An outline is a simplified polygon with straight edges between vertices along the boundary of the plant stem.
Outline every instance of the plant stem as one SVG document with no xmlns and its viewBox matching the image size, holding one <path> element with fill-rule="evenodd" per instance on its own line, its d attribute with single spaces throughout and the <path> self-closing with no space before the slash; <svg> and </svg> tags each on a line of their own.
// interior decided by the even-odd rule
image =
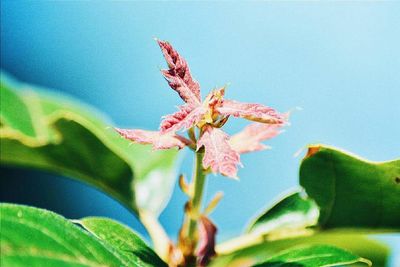
<svg viewBox="0 0 400 267">
<path fill-rule="evenodd" d="M 206 175 L 203 169 L 202 164 L 202 160 L 204 155 L 204 151 L 199 151 L 195 153 L 195 162 L 193 178 L 192 184 L 193 188 L 193 195 L 191 201 L 191 214 L 189 222 L 188 231 L 188 238 L 195 241 L 194 246 L 197 242 L 197 231 L 196 233 L 197 226 L 197 222 L 199 218 L 203 196 L 204 186 L 206 178 Z"/>
<path fill-rule="evenodd" d="M 185 219 L 182 227 L 180 233 L 178 246 L 181 251 L 183 258 L 183 262 L 180 263 L 179 266 L 196 266 L 196 260 L 195 251 L 198 241 L 198 221 L 200 217 L 206 176 L 206 172 L 204 170 L 202 165 L 202 161 L 204 156 L 204 149 L 199 149 L 201 150 L 195 152 L 195 157 L 193 175 L 190 192 L 190 198 L 186 206 L 185 211 Z"/>
</svg>

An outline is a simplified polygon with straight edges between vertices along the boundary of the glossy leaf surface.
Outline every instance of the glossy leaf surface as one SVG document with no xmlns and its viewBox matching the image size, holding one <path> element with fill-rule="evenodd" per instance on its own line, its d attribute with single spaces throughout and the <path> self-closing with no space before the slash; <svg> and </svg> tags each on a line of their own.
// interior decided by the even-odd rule
<svg viewBox="0 0 400 267">
<path fill-rule="evenodd" d="M 320 209 L 319 225 L 325 228 L 349 227 L 354 228 L 376 228 L 400 229 L 400 159 L 386 162 L 371 162 L 337 149 L 320 145 L 309 147 L 308 155 L 303 159 L 300 168 L 300 183 L 305 189 L 308 195 L 317 202 Z"/>
<path fill-rule="evenodd" d="M 297 248 L 293 248 L 282 252 L 277 255 L 273 256 L 266 261 L 260 264 L 255 265 L 254 267 L 278 267 L 282 266 L 289 267 L 313 267 L 317 266 L 321 267 L 326 266 L 343 266 L 359 262 L 364 262 L 369 264 L 369 262 L 362 258 L 349 252 L 332 246 L 320 245 L 315 245 L 313 246 L 303 247 Z"/>
<path fill-rule="evenodd" d="M 82 221 L 89 232 L 82 229 L 63 217 L 52 212 L 45 210 L 26 206 L 10 204 L 0 204 L 1 214 L 1 266 L 33 266 L 57 267 L 62 266 L 133 266 L 142 266 L 146 267 L 167 265 L 133 232 L 128 228 L 108 219 L 96 218 L 89 218 Z"/>
<path fill-rule="evenodd" d="M 396 231 L 400 229 L 400 203 L 398 199 L 400 195 L 400 185 L 397 181 L 400 176 L 400 159 L 381 163 L 367 161 L 333 148 L 321 146 L 311 146 L 307 155 L 300 166 L 300 182 L 307 194 L 296 193 L 289 195 L 261 214 L 250 226 L 249 230 L 267 233 L 272 231 L 275 224 L 279 228 L 294 228 L 304 226 L 314 226 L 322 228 L 348 228 L 367 229 L 375 232 L 384 231 Z"/>
<path fill-rule="evenodd" d="M 232 247 L 231 252 L 227 252 L 227 248 L 217 247 L 217 253 L 219 253 L 219 257 L 214 260 L 210 266 L 214 267 L 225 266 L 251 266 L 257 263 L 263 262 L 264 260 L 274 256 L 276 254 L 291 248 L 301 245 L 320 245 L 322 244 L 335 246 L 346 250 L 361 257 L 369 259 L 373 264 L 374 267 L 385 267 L 389 256 L 390 250 L 386 245 L 372 239 L 356 234 L 349 232 L 325 231 L 313 235 L 307 236 L 290 237 L 290 238 L 274 240 L 267 237 L 263 238 L 259 237 L 259 242 L 253 244 L 242 248 L 236 249 Z"/>
<path fill-rule="evenodd" d="M 306 227 L 315 225 L 318 219 L 319 211 L 318 207 L 313 200 L 309 198 L 300 189 L 286 196 L 264 212 L 251 223 L 248 230 L 250 232 L 268 233 L 274 231 L 286 229 L 301 229 Z"/>
<path fill-rule="evenodd" d="M 8 204 L 1 204 L 1 265 L 6 267 L 13 266 L 18 267 L 33 266 L 55 266 L 120 266 L 125 264 L 120 258 L 117 251 L 104 245 L 91 235 L 61 216 L 45 210 L 24 206 Z"/>
<path fill-rule="evenodd" d="M 166 267 L 167 266 L 157 255 L 151 248 L 147 246 L 144 242 L 137 234 L 127 227 L 117 222 L 110 219 L 97 217 L 87 217 L 79 220 L 79 224 L 83 226 L 88 231 L 108 245 L 115 248 L 118 248 L 122 257 L 128 262 L 133 263 L 137 266 L 149 267 L 154 266 Z"/>
</svg>

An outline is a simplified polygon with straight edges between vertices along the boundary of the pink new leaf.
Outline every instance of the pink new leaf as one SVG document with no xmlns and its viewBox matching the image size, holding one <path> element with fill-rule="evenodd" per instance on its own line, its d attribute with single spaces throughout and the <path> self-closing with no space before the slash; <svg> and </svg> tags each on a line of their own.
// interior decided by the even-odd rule
<svg viewBox="0 0 400 267">
<path fill-rule="evenodd" d="M 238 153 L 229 146 L 228 139 L 229 139 L 228 135 L 218 128 L 214 128 L 210 126 L 206 126 L 202 135 L 197 143 L 197 150 L 204 146 L 205 152 L 203 160 L 203 164 L 204 168 L 210 167 L 213 172 L 222 174 L 233 178 L 237 178 L 237 165 L 240 165 L 240 157 Z"/>
<path fill-rule="evenodd" d="M 215 237 L 217 232 L 217 228 L 216 227 L 212 222 L 211 220 L 204 216 L 200 216 L 199 229 L 199 237 L 200 241 L 197 253 L 198 259 L 198 264 L 202 267 L 207 265 L 212 257 L 216 255 L 215 248 Z"/>
<path fill-rule="evenodd" d="M 230 100 L 224 100 L 221 106 L 217 108 L 218 113 L 225 115 L 232 115 L 236 117 L 239 117 L 254 121 L 265 123 L 274 124 L 281 124 L 285 123 L 285 117 L 277 112 L 272 108 L 260 104 L 248 103 L 241 103 L 236 101 Z"/>
<path fill-rule="evenodd" d="M 205 100 L 205 101 L 208 105 L 210 109 L 214 109 L 222 105 L 224 96 L 225 94 L 225 87 L 223 87 L 221 88 L 212 90 L 207 96 Z"/>
<path fill-rule="evenodd" d="M 172 114 L 166 115 L 161 123 L 160 128 L 160 132 L 163 134 L 169 132 L 175 132 L 181 129 L 185 130 L 190 128 L 195 125 L 201 120 L 203 116 L 207 111 L 207 109 L 201 105 L 194 108 L 187 105 L 182 105 L 184 106 L 180 106 L 178 111 Z"/>
<path fill-rule="evenodd" d="M 245 153 L 267 149 L 269 147 L 261 143 L 263 141 L 274 137 L 281 133 L 280 128 L 283 126 L 280 124 L 272 124 L 252 123 L 244 128 L 244 130 L 234 135 L 229 139 L 229 143 L 232 148 L 240 154 Z"/>
<path fill-rule="evenodd" d="M 179 54 L 169 43 L 165 41 L 157 40 L 158 43 L 161 49 L 169 68 L 168 70 L 162 70 L 162 73 L 166 79 L 171 88 L 175 90 L 185 102 L 192 106 L 196 106 L 200 105 L 201 100 L 200 93 L 200 87 L 197 81 L 192 78 L 190 71 L 185 59 L 179 55 Z"/>
<path fill-rule="evenodd" d="M 160 132 L 154 131 L 138 130 L 134 130 L 114 128 L 124 138 L 139 144 L 152 144 L 154 149 L 168 149 L 173 147 L 177 147 L 181 149 L 192 142 L 191 141 L 181 136 L 177 135 L 173 132 L 165 134 L 160 134 Z"/>
</svg>

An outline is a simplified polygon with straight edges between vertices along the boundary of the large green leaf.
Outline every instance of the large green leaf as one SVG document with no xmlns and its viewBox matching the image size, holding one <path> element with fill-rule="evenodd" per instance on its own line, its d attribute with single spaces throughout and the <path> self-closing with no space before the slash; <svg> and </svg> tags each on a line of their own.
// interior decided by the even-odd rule
<svg viewBox="0 0 400 267">
<path fill-rule="evenodd" d="M 379 163 L 366 161 L 336 149 L 324 146 L 310 146 L 309 150 L 300 167 L 300 182 L 307 192 L 308 196 L 301 191 L 288 195 L 260 215 L 250 224 L 249 231 L 253 232 L 257 231 L 264 234 L 284 228 L 297 228 L 315 226 L 325 229 L 330 228 L 354 228 L 363 229 L 367 228 L 374 231 L 400 230 L 400 182 L 400 160 Z"/>
<path fill-rule="evenodd" d="M 271 249 L 277 251 L 298 244 L 298 239 L 302 242 L 311 242 L 315 240 L 330 244 L 334 242 L 345 247 L 351 245 L 351 250 L 359 250 L 366 246 L 364 242 L 355 243 L 348 239 L 349 233 L 362 234 L 391 231 L 398 231 L 400 227 L 400 187 L 398 181 L 400 174 L 400 160 L 378 163 L 373 163 L 345 153 L 337 149 L 321 146 L 311 146 L 300 167 L 300 182 L 305 189 L 307 196 L 301 190 L 288 195 L 279 201 L 260 215 L 250 224 L 247 234 L 234 240 L 228 241 L 220 245 L 220 253 L 231 254 L 233 258 L 243 257 L 250 253 L 251 257 L 258 257 L 264 253 L 271 253 Z M 281 240 L 282 246 L 269 244 L 273 240 Z M 367 254 L 358 254 L 367 257 L 374 255 L 375 250 L 371 249 Z M 325 232 L 330 229 L 336 229 L 332 235 L 330 231 Z M 378 263 L 382 257 L 377 257 Z M 357 241 L 357 235 L 353 238 Z"/>
<path fill-rule="evenodd" d="M 139 211 L 156 218 L 169 200 L 176 179 L 177 157 L 177 150 L 153 151 L 150 146 L 133 145 L 121 138 L 111 129 L 112 123 L 108 122 L 104 117 L 92 108 L 68 97 L 57 95 L 47 90 L 16 82 L 2 73 L 1 78 L 1 118 L 0 134 L 2 147 L 0 157 L 2 164 L 36 168 L 79 179 L 85 182 L 98 187 L 116 198 L 134 211 Z"/>
<path fill-rule="evenodd" d="M 260 264 L 255 265 L 255 267 L 278 267 L 282 266 L 291 267 L 313 267 L 317 266 L 321 267 L 326 266 L 342 266 L 351 264 L 359 262 L 363 262 L 369 265 L 371 264 L 368 261 L 360 257 L 349 252 L 332 246 L 320 245 L 315 245 L 313 246 L 294 248 L 280 252 L 278 255 L 274 255 L 264 262 Z"/>
<path fill-rule="evenodd" d="M 88 217 L 78 221 L 84 228 L 110 246 L 118 248 L 125 259 L 129 262 L 134 262 L 139 266 L 148 267 L 155 266 L 160 267 L 167 266 L 155 253 L 154 251 L 145 244 L 139 236 L 127 227 L 115 221 L 106 218 L 92 217 Z"/>
<path fill-rule="evenodd" d="M 126 205 L 136 209 L 134 199 L 134 195 L 131 184 L 133 177 L 133 172 L 129 165 L 115 153 L 102 143 L 88 128 L 79 123 L 77 118 L 64 116 L 55 119 L 51 124 L 54 129 L 62 134 L 62 138 L 54 142 L 42 144 L 18 138 L 14 140 L 14 135 L 6 136 L 3 135 L 1 139 L 1 158 L 2 164 L 10 164 L 28 167 L 33 167 L 56 172 L 65 175 L 79 178 L 86 182 L 99 187 L 115 197 Z"/>
<path fill-rule="evenodd" d="M 300 183 L 305 189 L 308 195 L 315 200 L 320 209 L 319 226 L 326 228 L 341 227 L 370 228 L 379 228 L 400 229 L 400 159 L 386 162 L 371 162 L 349 154 L 337 149 L 320 145 L 310 146 L 307 155 L 302 162 L 300 168 Z"/>
<path fill-rule="evenodd" d="M 326 231 L 317 233 L 313 235 L 305 236 L 291 237 L 284 239 L 273 240 L 267 237 L 253 236 L 253 240 L 249 240 L 252 244 L 243 246 L 243 241 L 241 237 L 228 243 L 217 246 L 217 251 L 220 255 L 212 261 L 211 267 L 234 266 L 249 266 L 263 261 L 285 250 L 301 245 L 317 245 L 326 244 L 331 245 L 345 249 L 354 254 L 364 258 L 368 258 L 372 262 L 374 267 L 385 267 L 390 253 L 390 249 L 382 243 L 360 235 L 349 232 Z M 235 244 L 238 246 L 235 248 Z"/>
<path fill-rule="evenodd" d="M 125 247 L 118 247 L 91 234 L 62 217 L 52 212 L 31 207 L 9 204 L 0 204 L 1 218 L 0 217 L 1 226 L 1 267 L 24 267 L 28 266 L 33 267 L 37 266 L 39 267 L 84 266 L 107 266 L 111 267 L 120 266 L 163 266 L 159 258 L 137 237 L 133 241 L 136 249 L 149 252 L 143 255 L 137 254 L 131 257 L 127 257 Z M 156 262 L 161 265 L 149 265 L 148 262 Z"/>
</svg>

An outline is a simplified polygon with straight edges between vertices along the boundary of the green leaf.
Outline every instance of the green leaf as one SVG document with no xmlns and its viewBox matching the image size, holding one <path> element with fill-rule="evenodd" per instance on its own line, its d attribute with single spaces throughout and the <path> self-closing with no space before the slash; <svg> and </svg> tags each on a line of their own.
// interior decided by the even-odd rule
<svg viewBox="0 0 400 267">
<path fill-rule="evenodd" d="M 8 267 L 24 267 L 28 266 L 32 267 L 39 266 L 53 267 L 70 266 L 126 266 L 118 254 L 118 252 L 110 247 L 106 246 L 88 233 L 57 214 L 44 210 L 30 207 L 8 204 L 0 204 L 1 216 L 1 266 Z"/>
<path fill-rule="evenodd" d="M 261 214 L 249 227 L 249 232 L 256 232 L 265 234 L 274 231 L 290 228 L 290 229 L 317 226 L 321 228 L 358 228 L 358 230 L 367 229 L 374 231 L 400 230 L 400 203 L 398 199 L 400 195 L 400 160 L 378 163 L 370 162 L 343 152 L 337 149 L 321 146 L 311 146 L 307 155 L 300 166 L 300 182 L 308 194 L 308 197 L 300 191 L 289 195 Z"/>
<path fill-rule="evenodd" d="M 325 228 L 350 227 L 363 228 L 400 229 L 400 160 L 396 160 L 385 162 L 371 162 L 337 149 L 320 145 L 315 146 L 310 146 L 308 154 L 303 160 L 300 167 L 300 183 L 305 189 L 308 195 L 316 201 L 320 209 L 319 225 Z"/>
<path fill-rule="evenodd" d="M 266 261 L 260 264 L 255 265 L 255 267 L 275 267 L 284 266 L 291 267 L 289 266 L 298 267 L 313 267 L 317 266 L 321 267 L 326 266 L 340 266 L 347 265 L 359 262 L 363 262 L 371 265 L 368 261 L 360 257 L 349 252 L 332 246 L 320 245 L 315 245 L 306 247 L 292 248 L 279 253 L 278 255 L 274 255 Z"/>
<path fill-rule="evenodd" d="M 47 90 L 16 82 L 2 72 L 1 77 L 1 113 L 0 138 L 1 150 L 0 157 L 2 164 L 42 169 L 80 180 L 97 187 L 111 195 L 136 212 L 144 212 L 149 216 L 157 217 L 166 205 L 172 192 L 177 177 L 176 173 L 178 150 L 154 151 L 149 146 L 135 145 L 120 137 L 112 128 L 112 124 L 94 109 L 69 97 L 53 93 Z"/>
<path fill-rule="evenodd" d="M 348 239 L 349 233 L 360 234 L 394 231 L 400 230 L 400 203 L 398 199 L 400 195 L 400 160 L 378 163 L 370 162 L 332 148 L 320 146 L 311 146 L 307 155 L 300 167 L 300 182 L 309 196 L 304 196 L 301 191 L 289 195 L 264 212 L 250 225 L 248 234 L 226 242 L 219 246 L 219 253 L 237 255 L 232 257 L 244 257 L 248 251 L 254 258 L 275 249 L 279 251 L 297 244 L 299 239 L 305 242 L 321 241 L 325 243 L 338 244 L 345 247 L 350 246 L 352 250 L 357 251 L 366 246 L 366 242 L 355 243 Z M 359 253 L 359 255 L 369 257 L 379 250 L 369 249 L 367 254 Z M 384 257 L 379 254 L 371 258 L 379 264 Z M 332 230 L 326 231 L 333 228 L 335 234 L 331 234 Z M 356 235 L 353 240 L 358 240 Z M 275 245 L 270 244 L 275 241 Z"/>
<path fill-rule="evenodd" d="M 258 237 L 259 240 L 254 240 L 258 238 L 254 237 L 251 245 L 243 246 L 241 240 L 236 240 L 239 246 L 235 249 L 230 241 L 230 248 L 223 248 L 222 245 L 217 246 L 217 251 L 220 255 L 212 261 L 211 267 L 228 266 L 249 266 L 263 261 L 277 254 L 300 245 L 305 245 L 309 246 L 322 244 L 335 246 L 345 249 L 354 254 L 372 261 L 374 267 L 385 267 L 391 250 L 385 245 L 380 242 L 374 240 L 360 235 L 349 232 L 326 231 L 307 236 L 291 237 L 286 239 L 270 240 L 266 238 Z"/>
<path fill-rule="evenodd" d="M 130 165 L 110 147 L 106 145 L 100 137 L 95 135 L 95 131 L 83 118 L 71 113 L 54 116 L 51 121 L 48 117 L 49 126 L 59 135 L 57 140 L 45 142 L 35 139 L 30 139 L 24 136 L 17 134 L 13 134 L 12 130 L 7 129 L 2 130 L 0 142 L 2 148 L 0 153 L 2 164 L 7 164 L 26 167 L 31 167 L 54 172 L 67 176 L 77 178 L 85 182 L 100 188 L 131 208 L 136 210 L 132 185 L 133 177 L 133 171 Z"/>
<path fill-rule="evenodd" d="M 301 189 L 299 189 L 294 192 L 284 197 L 279 201 L 278 201 L 270 208 L 269 208 L 255 219 L 249 226 L 248 232 L 253 232 L 265 234 L 274 231 L 281 231 L 285 229 L 299 229 L 315 225 L 318 219 L 319 211 L 318 207 L 313 200 L 307 197 Z"/>
<path fill-rule="evenodd" d="M 104 242 L 109 246 L 117 248 L 126 261 L 133 263 L 133 262 L 138 266 L 148 267 L 153 266 L 167 266 L 167 264 L 162 261 L 153 250 L 146 245 L 139 236 L 127 227 L 115 221 L 106 218 L 92 217 L 88 217 L 78 221 L 78 223 L 84 227 L 88 231 Z"/>
<path fill-rule="evenodd" d="M 83 219 L 91 231 L 87 232 L 63 217 L 52 212 L 41 209 L 26 206 L 10 204 L 0 204 L 1 218 L 1 266 L 7 267 L 44 266 L 48 267 L 75 266 L 130 266 L 134 267 L 139 266 L 147 267 L 156 266 L 167 266 L 139 237 L 126 227 L 110 220 L 99 218 L 93 218 Z"/>
<path fill-rule="evenodd" d="M 0 106 L 1 104 L 0 115 L 1 125 L 9 125 L 13 128 L 28 136 L 35 137 L 36 133 L 32 120 L 31 115 L 27 107 L 23 101 L 18 94 L 11 89 L 6 83 L 1 82 L 0 93 Z"/>
</svg>

